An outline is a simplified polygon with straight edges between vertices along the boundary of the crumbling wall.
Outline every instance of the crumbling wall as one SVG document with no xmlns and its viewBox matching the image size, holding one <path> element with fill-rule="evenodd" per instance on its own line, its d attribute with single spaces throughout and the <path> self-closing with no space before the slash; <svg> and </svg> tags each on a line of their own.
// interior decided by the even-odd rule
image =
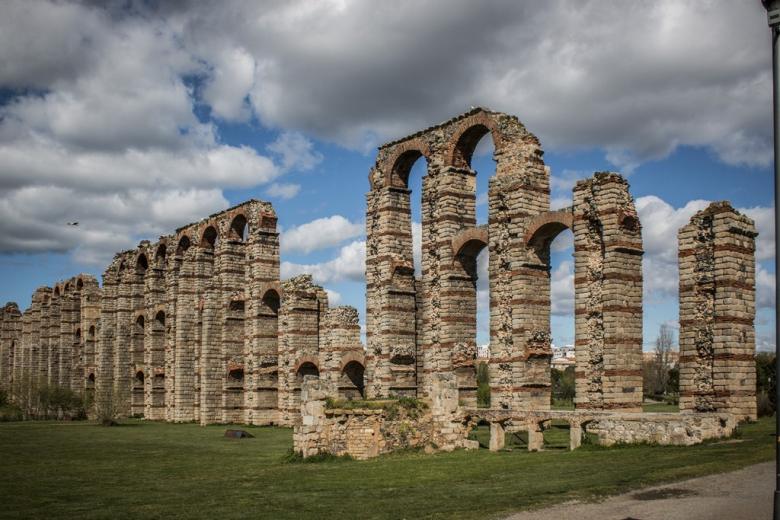
<svg viewBox="0 0 780 520">
<path fill-rule="evenodd" d="M 339 456 L 348 455 L 357 459 L 366 459 L 400 449 L 423 448 L 427 451 L 451 451 L 458 448 L 478 448 L 478 442 L 467 440 L 468 426 L 458 411 L 459 385 L 454 374 L 437 374 L 432 379 L 430 399 L 423 402 L 404 403 L 392 400 L 381 402 L 380 408 L 348 409 L 327 409 L 326 399 L 333 396 L 334 389 L 328 380 L 306 375 L 302 383 L 300 420 L 296 422 L 294 430 L 294 450 L 305 457 L 326 453 Z"/>
<path fill-rule="evenodd" d="M 727 201 L 713 203 L 692 217 L 690 222 L 678 232 L 678 251 L 680 284 L 680 334 L 680 410 L 702 412 L 729 412 L 739 418 L 756 419 L 755 380 L 755 245 L 756 229 L 752 220 L 733 209 Z"/>
</svg>

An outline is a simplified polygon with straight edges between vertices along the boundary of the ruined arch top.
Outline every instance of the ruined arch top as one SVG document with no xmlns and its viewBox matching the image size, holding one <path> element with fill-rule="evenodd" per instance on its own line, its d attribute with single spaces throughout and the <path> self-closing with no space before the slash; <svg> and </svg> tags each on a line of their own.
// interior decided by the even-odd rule
<svg viewBox="0 0 780 520">
<path fill-rule="evenodd" d="M 574 223 L 574 216 L 573 209 L 570 207 L 564 209 L 542 213 L 533 218 L 528 225 L 524 238 L 525 243 L 532 246 L 541 242 L 551 241 L 561 232 L 566 229 L 572 230 Z"/>
<path fill-rule="evenodd" d="M 515 170 L 522 164 L 541 164 L 543 154 L 537 138 L 527 130 L 517 117 L 477 107 L 466 113 L 403 138 L 382 145 L 379 149 L 376 163 L 369 176 L 372 189 L 389 188 L 408 188 L 408 177 L 412 166 L 421 156 L 439 169 L 448 167 L 470 169 L 471 158 L 478 142 L 485 134 L 491 134 L 495 149 L 494 156 L 497 163 L 496 175 Z"/>
</svg>

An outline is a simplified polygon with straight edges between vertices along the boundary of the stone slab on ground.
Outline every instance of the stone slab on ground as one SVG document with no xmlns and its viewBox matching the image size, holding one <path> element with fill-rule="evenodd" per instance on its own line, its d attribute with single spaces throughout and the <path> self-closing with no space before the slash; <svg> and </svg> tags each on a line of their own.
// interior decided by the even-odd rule
<svg viewBox="0 0 780 520">
<path fill-rule="evenodd" d="M 718 519 L 741 520 L 771 519 L 774 478 L 774 461 L 746 467 L 738 471 L 707 476 L 670 484 L 637 490 L 594 503 L 570 502 L 547 508 L 512 515 L 506 520 L 538 520 L 554 518 L 558 520 L 678 520 L 714 520 Z"/>
</svg>

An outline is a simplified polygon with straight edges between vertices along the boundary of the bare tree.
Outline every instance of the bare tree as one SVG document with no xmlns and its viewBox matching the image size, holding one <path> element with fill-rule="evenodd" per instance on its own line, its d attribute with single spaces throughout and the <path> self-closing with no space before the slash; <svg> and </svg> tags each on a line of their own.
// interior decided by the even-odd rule
<svg viewBox="0 0 780 520">
<path fill-rule="evenodd" d="M 655 351 L 655 355 L 654 380 L 656 393 L 665 393 L 669 378 L 669 371 L 671 367 L 671 354 L 674 341 L 674 334 L 672 329 L 669 325 L 664 323 L 659 327 L 659 335 L 656 340 Z"/>
</svg>

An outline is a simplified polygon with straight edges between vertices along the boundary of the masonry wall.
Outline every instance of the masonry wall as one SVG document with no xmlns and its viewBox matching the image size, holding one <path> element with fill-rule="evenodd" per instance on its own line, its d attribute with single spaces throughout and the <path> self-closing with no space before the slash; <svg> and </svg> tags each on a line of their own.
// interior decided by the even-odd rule
<svg viewBox="0 0 780 520">
<path fill-rule="evenodd" d="M 732 208 L 726 201 L 712 204 L 692 217 L 690 223 L 678 232 L 680 287 L 680 410 L 703 412 L 729 412 L 740 418 L 756 419 L 755 378 L 755 238 L 757 234 L 753 221 Z"/>
</svg>

